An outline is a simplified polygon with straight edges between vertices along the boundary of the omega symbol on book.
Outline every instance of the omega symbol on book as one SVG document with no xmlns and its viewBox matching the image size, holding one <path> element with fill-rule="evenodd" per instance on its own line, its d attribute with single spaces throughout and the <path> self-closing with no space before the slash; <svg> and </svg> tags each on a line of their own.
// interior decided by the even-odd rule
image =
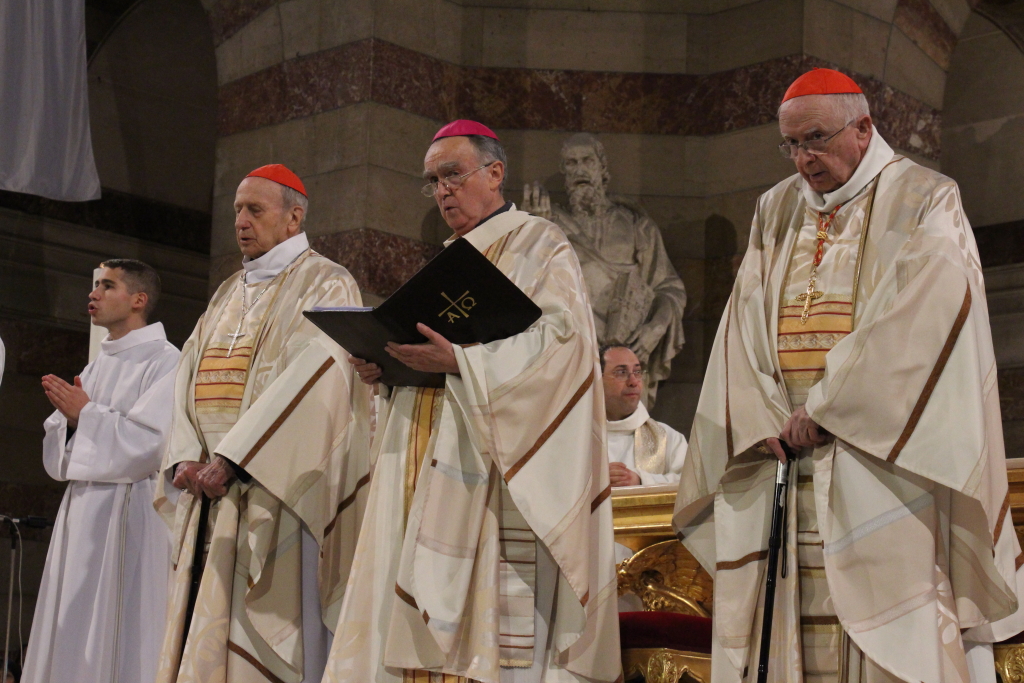
<svg viewBox="0 0 1024 683">
<path fill-rule="evenodd" d="M 438 314 L 438 317 L 447 316 L 448 323 L 452 323 L 456 320 L 463 317 L 468 318 L 470 310 L 476 306 L 476 302 L 474 298 L 469 295 L 468 290 L 459 297 L 453 301 L 446 293 L 442 292 L 441 295 L 451 304 Z"/>
</svg>

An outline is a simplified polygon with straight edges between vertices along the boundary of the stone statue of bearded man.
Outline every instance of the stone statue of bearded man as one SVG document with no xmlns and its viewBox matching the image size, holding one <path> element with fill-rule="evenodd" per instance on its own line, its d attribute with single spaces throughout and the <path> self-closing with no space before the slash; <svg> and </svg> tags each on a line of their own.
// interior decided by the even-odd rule
<svg viewBox="0 0 1024 683">
<path fill-rule="evenodd" d="M 601 344 L 626 345 L 635 353 L 648 372 L 644 402 L 647 407 L 653 407 L 658 383 L 669 376 L 671 361 L 680 351 L 684 342 L 682 319 L 686 301 L 685 287 L 667 255 L 659 228 L 641 207 L 625 200 L 609 197 L 606 191 L 610 175 L 604 145 L 590 133 L 572 135 L 562 144 L 560 168 L 564 176 L 569 207 L 553 206 L 545 189 L 537 182 L 524 188 L 523 210 L 550 219 L 561 227 L 575 248 L 582 267 L 592 306 L 597 334 Z"/>
</svg>

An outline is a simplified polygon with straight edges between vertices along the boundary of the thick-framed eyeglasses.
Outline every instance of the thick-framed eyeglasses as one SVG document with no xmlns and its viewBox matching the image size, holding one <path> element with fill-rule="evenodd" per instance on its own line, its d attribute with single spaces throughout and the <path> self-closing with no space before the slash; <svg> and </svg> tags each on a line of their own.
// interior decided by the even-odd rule
<svg viewBox="0 0 1024 683">
<path fill-rule="evenodd" d="M 458 176 L 455 171 L 451 171 L 445 178 L 430 182 L 423 186 L 421 193 L 426 197 L 432 197 L 436 195 L 439 186 L 444 186 L 446 189 L 453 190 L 461 186 L 470 175 L 497 162 L 497 160 L 493 160 Z"/>
<path fill-rule="evenodd" d="M 629 377 L 642 381 L 647 377 L 647 370 L 642 369 L 638 370 L 629 370 L 625 368 L 617 368 L 607 373 L 607 376 L 611 377 L 619 381 L 626 381 Z"/>
<path fill-rule="evenodd" d="M 827 144 L 840 133 L 857 120 L 853 119 L 831 135 L 825 137 L 813 139 L 800 143 L 788 143 L 786 142 L 779 144 L 778 149 L 783 157 L 789 159 L 796 159 L 801 148 L 809 154 L 816 156 L 827 154 Z"/>
</svg>

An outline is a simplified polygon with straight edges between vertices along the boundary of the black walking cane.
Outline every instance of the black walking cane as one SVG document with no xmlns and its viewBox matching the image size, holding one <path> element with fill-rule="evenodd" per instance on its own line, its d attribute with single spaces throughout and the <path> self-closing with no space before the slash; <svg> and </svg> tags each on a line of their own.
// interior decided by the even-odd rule
<svg viewBox="0 0 1024 683">
<path fill-rule="evenodd" d="M 188 600 L 185 614 L 181 648 L 183 657 L 196 603 L 203 572 L 203 560 L 211 502 L 210 498 L 201 493 L 199 517 L 192 563 Z"/>
<path fill-rule="evenodd" d="M 786 523 L 786 493 L 791 465 L 796 459 L 796 455 L 785 442 L 779 441 L 786 456 L 786 463 L 778 462 L 774 501 L 768 551 L 767 579 L 765 592 L 763 617 L 757 677 L 757 683 L 767 683 L 769 656 L 774 610 L 774 603 L 776 580 L 780 551 L 783 545 Z M 784 563 L 783 570 L 783 578 L 785 578 L 786 570 Z"/>
</svg>

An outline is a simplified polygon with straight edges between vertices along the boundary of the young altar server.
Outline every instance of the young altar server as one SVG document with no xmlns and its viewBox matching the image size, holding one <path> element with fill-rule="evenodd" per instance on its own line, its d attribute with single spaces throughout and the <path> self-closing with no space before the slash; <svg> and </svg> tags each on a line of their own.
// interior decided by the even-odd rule
<svg viewBox="0 0 1024 683">
<path fill-rule="evenodd" d="M 55 523 L 36 607 L 22 681 L 29 683 L 61 683 L 72 681 L 135 683 L 153 681 L 163 631 L 168 577 L 169 532 L 152 506 L 154 482 L 170 422 L 174 372 L 180 352 L 167 341 L 162 323 L 146 324 L 160 295 L 160 278 L 152 267 L 135 260 L 119 259 L 105 261 L 87 307 L 93 322 L 109 330 L 98 357 L 71 384 L 52 374 L 41 379 L 47 397 L 57 410 L 44 422 L 43 460 L 49 476 L 69 483 Z"/>
</svg>

